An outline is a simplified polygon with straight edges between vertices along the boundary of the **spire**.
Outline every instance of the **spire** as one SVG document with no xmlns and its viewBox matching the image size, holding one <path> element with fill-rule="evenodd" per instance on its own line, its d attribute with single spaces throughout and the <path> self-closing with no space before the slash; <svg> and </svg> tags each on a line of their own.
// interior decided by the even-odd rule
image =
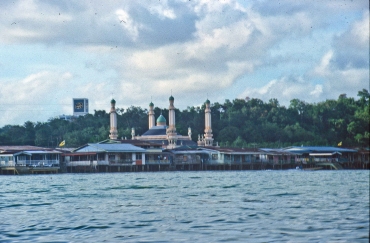
<svg viewBox="0 0 370 243">
<path fill-rule="evenodd" d="M 112 98 L 111 102 L 110 117 L 110 133 L 109 138 L 113 140 L 116 140 L 118 136 L 117 125 L 117 115 L 115 107 L 116 101 Z"/>
<path fill-rule="evenodd" d="M 154 109 L 154 105 L 151 101 L 149 105 L 149 110 L 148 114 L 149 118 L 149 129 L 151 129 L 154 125 L 155 127 L 155 118 Z"/>
<path fill-rule="evenodd" d="M 212 146 L 213 142 L 212 126 L 211 121 L 211 116 L 210 101 L 207 99 L 205 103 L 206 107 L 205 110 L 205 128 L 204 133 L 205 131 L 204 138 L 204 145 L 207 146 Z"/>
<path fill-rule="evenodd" d="M 210 102 L 207 97 L 207 99 L 205 102 L 205 126 L 204 135 L 198 137 L 198 142 L 197 142 L 199 146 L 212 146 L 213 144 L 213 136 L 212 132 L 211 115 Z"/>
<path fill-rule="evenodd" d="M 177 136 L 175 122 L 175 111 L 174 102 L 174 98 L 172 95 L 172 89 L 171 91 L 171 95 L 169 98 L 169 104 L 170 102 L 169 109 L 169 116 L 168 114 L 169 120 L 169 125 L 166 131 L 169 147 L 175 148 L 174 147 L 176 146 L 177 142 Z"/>
<path fill-rule="evenodd" d="M 133 141 L 135 138 L 135 128 L 132 128 L 132 133 L 131 131 L 132 139 Z"/>
</svg>

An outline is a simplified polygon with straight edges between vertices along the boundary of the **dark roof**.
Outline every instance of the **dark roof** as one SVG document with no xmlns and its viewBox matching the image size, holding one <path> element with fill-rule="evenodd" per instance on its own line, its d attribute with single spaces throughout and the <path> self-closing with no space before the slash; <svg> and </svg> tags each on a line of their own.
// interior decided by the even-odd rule
<svg viewBox="0 0 370 243">
<path fill-rule="evenodd" d="M 142 135 L 142 136 L 146 136 L 161 135 L 166 135 L 166 126 L 153 126 L 153 127 L 148 130 L 148 131 L 143 134 Z"/>
<path fill-rule="evenodd" d="M 129 139 L 127 140 L 119 140 L 119 142 L 123 143 L 127 143 L 137 146 L 141 147 L 142 146 L 148 146 L 157 147 L 161 147 L 161 145 L 152 142 L 147 140 L 133 140 Z"/>
<path fill-rule="evenodd" d="M 184 146 L 177 147 L 173 149 L 167 149 L 170 150 L 178 151 L 182 151 L 186 150 L 184 151 L 193 150 L 198 150 L 199 147 L 196 145 L 182 145 Z"/>
<path fill-rule="evenodd" d="M 37 151 L 35 150 L 42 151 L 49 151 L 53 149 L 47 148 L 32 146 L 24 145 L 26 146 L 21 145 L 23 146 L 0 146 L 0 152 L 10 152 L 27 151 Z"/>
<path fill-rule="evenodd" d="M 197 145 L 194 141 L 190 140 L 177 140 L 177 145 L 186 146 L 195 146 Z M 160 139 L 156 140 L 147 140 L 145 141 L 150 141 L 151 143 L 155 143 L 159 145 L 168 145 L 168 140 L 166 139 Z"/>
<path fill-rule="evenodd" d="M 204 147 L 202 145 L 202 148 L 216 150 L 220 152 L 225 152 L 223 153 L 232 152 L 259 152 L 260 150 L 256 148 L 239 148 L 223 147 L 208 146 Z"/>
<path fill-rule="evenodd" d="M 85 153 L 74 153 L 62 154 L 62 156 L 84 156 L 91 155 L 95 155 L 98 153 L 94 152 L 87 152 Z"/>
</svg>

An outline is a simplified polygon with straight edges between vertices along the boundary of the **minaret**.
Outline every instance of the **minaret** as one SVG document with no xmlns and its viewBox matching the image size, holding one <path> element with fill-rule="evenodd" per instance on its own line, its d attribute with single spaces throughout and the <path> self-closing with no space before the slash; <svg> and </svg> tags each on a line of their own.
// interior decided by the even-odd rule
<svg viewBox="0 0 370 243">
<path fill-rule="evenodd" d="M 154 125 L 155 127 L 155 116 L 154 111 L 153 107 L 154 109 L 154 104 L 151 102 L 150 101 L 149 108 L 149 114 L 148 112 L 149 120 L 149 129 L 151 129 Z"/>
<path fill-rule="evenodd" d="M 131 134 L 132 136 L 132 140 L 136 139 L 135 138 L 135 128 L 132 128 Z"/>
<path fill-rule="evenodd" d="M 214 139 L 212 138 L 213 136 L 212 132 L 211 117 L 210 101 L 207 99 L 205 103 L 206 106 L 205 111 L 205 128 L 204 132 L 205 132 L 204 136 L 204 140 L 205 146 L 212 146 L 213 142 Z"/>
<path fill-rule="evenodd" d="M 190 140 L 192 139 L 191 136 L 192 136 L 191 127 L 188 127 L 188 136 Z"/>
<path fill-rule="evenodd" d="M 174 97 L 171 95 L 169 98 L 170 105 L 169 108 L 169 128 L 171 128 L 175 131 L 174 132 L 176 131 L 175 124 L 175 112 L 174 101 Z"/>
<path fill-rule="evenodd" d="M 116 101 L 113 98 L 111 101 L 110 118 L 110 133 L 109 138 L 113 140 L 116 140 L 118 136 L 117 127 L 117 114 L 115 108 Z"/>
<path fill-rule="evenodd" d="M 167 134 L 168 141 L 169 145 L 169 147 L 173 147 L 172 148 L 176 146 L 177 138 L 177 136 L 175 124 L 175 112 L 174 101 L 174 97 L 171 95 L 169 98 L 169 104 L 170 102 L 169 111 L 169 125 L 166 132 Z"/>
</svg>

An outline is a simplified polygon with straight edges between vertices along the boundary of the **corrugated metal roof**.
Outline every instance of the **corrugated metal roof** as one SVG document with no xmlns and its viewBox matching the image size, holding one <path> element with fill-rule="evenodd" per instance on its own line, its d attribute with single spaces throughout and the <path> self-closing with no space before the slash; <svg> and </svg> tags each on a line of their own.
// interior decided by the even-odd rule
<svg viewBox="0 0 370 243">
<path fill-rule="evenodd" d="M 258 149 L 252 148 L 239 148 L 221 147 L 208 146 L 206 147 L 198 147 L 201 148 L 207 149 L 214 150 L 224 153 L 258 153 L 259 151 Z"/>
<path fill-rule="evenodd" d="M 300 147 L 290 147 L 283 150 L 295 153 L 313 153 L 318 152 L 323 153 L 327 152 L 328 153 L 338 152 L 343 153 L 354 153 L 358 150 L 350 149 L 336 147 L 312 146 L 308 146 L 306 147 L 302 146 Z"/>
<path fill-rule="evenodd" d="M 125 144 L 120 143 L 116 144 L 89 144 L 84 147 L 78 149 L 73 152 L 145 152 L 146 150 L 142 148 L 135 146 L 131 144 Z"/>
<path fill-rule="evenodd" d="M 33 146 L 24 145 L 20 145 L 18 146 L 0 146 L 0 151 L 23 151 L 40 150 L 53 150 L 51 149 L 41 147 Z"/>
<path fill-rule="evenodd" d="M 14 154 L 16 157 L 16 155 L 25 154 L 29 155 L 38 154 L 62 154 L 62 152 L 56 151 L 55 150 L 51 151 L 42 151 L 33 150 L 29 151 L 22 151 Z"/>
<path fill-rule="evenodd" d="M 178 151 L 174 150 L 170 150 L 171 153 L 176 154 L 208 154 L 208 152 L 207 151 L 199 150 L 184 150 Z"/>
</svg>

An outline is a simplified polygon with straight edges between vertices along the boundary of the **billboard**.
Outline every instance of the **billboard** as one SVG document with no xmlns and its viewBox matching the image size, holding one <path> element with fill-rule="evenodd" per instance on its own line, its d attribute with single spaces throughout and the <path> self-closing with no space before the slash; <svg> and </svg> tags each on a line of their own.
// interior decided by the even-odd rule
<svg viewBox="0 0 370 243">
<path fill-rule="evenodd" d="M 75 116 L 88 114 L 88 99 L 84 98 L 74 98 L 73 101 L 73 113 Z"/>
</svg>

